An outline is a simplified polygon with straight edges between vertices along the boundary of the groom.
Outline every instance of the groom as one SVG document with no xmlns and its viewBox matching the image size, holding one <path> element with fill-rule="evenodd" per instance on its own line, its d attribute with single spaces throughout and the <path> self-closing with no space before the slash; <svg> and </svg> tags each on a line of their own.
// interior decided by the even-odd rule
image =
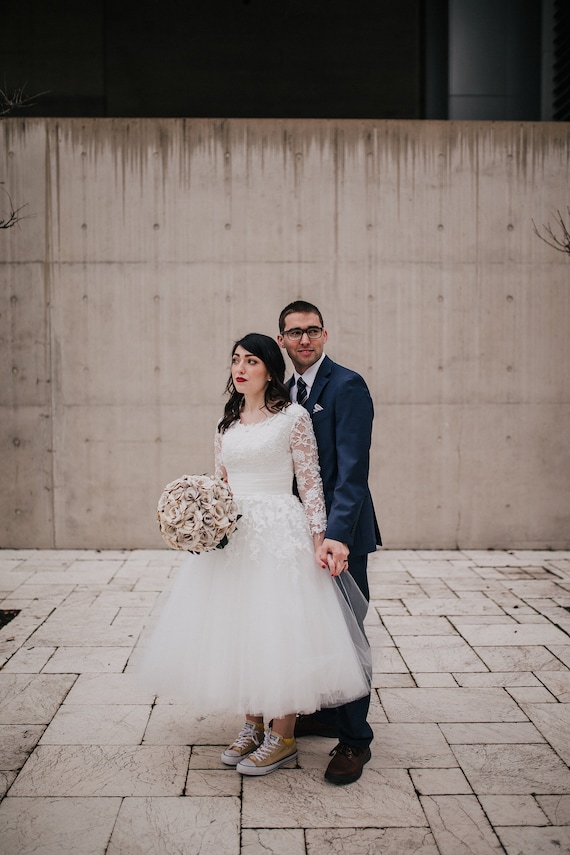
<svg viewBox="0 0 570 855">
<path fill-rule="evenodd" d="M 287 352 L 294 366 L 294 375 L 288 382 L 291 399 L 305 406 L 311 415 L 318 448 L 328 521 L 321 556 L 338 570 L 348 570 L 368 601 L 369 597 L 367 574 L 368 553 L 374 552 L 381 541 L 368 484 L 369 461 L 373 416 L 372 400 L 365 382 L 360 375 L 335 363 L 323 353 L 328 336 L 320 310 L 313 304 L 299 300 L 287 305 L 280 314 L 278 342 Z M 352 783 L 361 776 L 364 764 L 371 759 L 370 745 L 374 734 L 367 720 L 370 699 L 370 695 L 337 708 L 297 717 L 295 736 L 316 735 L 335 737 L 339 740 L 325 774 L 326 780 L 338 784 Z"/>
</svg>

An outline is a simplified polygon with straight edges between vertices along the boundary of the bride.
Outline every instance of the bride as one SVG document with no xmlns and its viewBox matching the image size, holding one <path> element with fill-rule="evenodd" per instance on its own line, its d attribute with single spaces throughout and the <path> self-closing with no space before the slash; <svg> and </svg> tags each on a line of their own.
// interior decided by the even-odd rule
<svg viewBox="0 0 570 855">
<path fill-rule="evenodd" d="M 291 403 L 284 383 L 285 365 L 281 349 L 271 337 L 252 332 L 237 341 L 232 350 L 231 371 L 226 390 L 229 396 L 215 435 L 215 475 L 229 482 L 241 516 L 226 548 L 185 557 L 169 599 L 143 657 L 140 674 L 147 686 L 157 693 L 176 695 L 188 702 L 197 713 L 236 712 L 245 716 L 245 722 L 234 742 L 223 751 L 220 759 L 244 775 L 265 775 L 298 758 L 294 734 L 295 715 L 352 701 L 370 692 L 369 651 L 365 637 L 334 578 L 341 569 L 328 566 L 320 551 L 327 522 L 315 439 L 309 413 L 301 405 Z M 293 490 L 294 480 L 301 502 Z"/>
</svg>

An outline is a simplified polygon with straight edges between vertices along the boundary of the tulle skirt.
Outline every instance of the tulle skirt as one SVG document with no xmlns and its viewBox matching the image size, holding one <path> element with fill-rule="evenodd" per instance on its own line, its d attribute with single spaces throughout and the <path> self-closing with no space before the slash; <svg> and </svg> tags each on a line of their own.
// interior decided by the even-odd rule
<svg viewBox="0 0 570 855">
<path fill-rule="evenodd" d="M 184 557 L 168 599 L 154 623 L 143 635 L 133 666 L 141 683 L 156 694 L 173 696 L 189 705 L 196 714 L 231 712 L 264 716 L 267 720 L 294 712 L 310 713 L 320 708 L 340 705 L 369 693 L 371 675 L 369 647 L 361 627 L 366 604 L 354 582 L 342 573 L 343 588 L 315 562 L 312 539 L 300 501 L 294 496 L 265 496 L 241 501 L 239 526 L 225 549 Z"/>
</svg>

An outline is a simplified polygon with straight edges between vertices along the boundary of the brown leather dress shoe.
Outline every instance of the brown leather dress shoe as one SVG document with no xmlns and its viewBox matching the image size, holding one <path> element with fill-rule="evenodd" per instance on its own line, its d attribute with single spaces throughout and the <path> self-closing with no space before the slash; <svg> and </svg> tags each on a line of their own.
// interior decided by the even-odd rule
<svg viewBox="0 0 570 855">
<path fill-rule="evenodd" d="M 295 723 L 294 736 L 297 738 L 305 736 L 322 736 L 330 738 L 338 738 L 338 733 L 335 725 L 327 724 L 320 721 L 313 714 L 308 715 L 298 715 Z"/>
<path fill-rule="evenodd" d="M 325 773 L 325 779 L 330 782 L 336 784 L 344 784 L 351 783 L 359 779 L 362 773 L 364 764 L 368 762 L 371 758 L 371 752 L 369 747 L 359 749 L 340 742 L 330 753 L 333 759 L 330 762 Z"/>
</svg>

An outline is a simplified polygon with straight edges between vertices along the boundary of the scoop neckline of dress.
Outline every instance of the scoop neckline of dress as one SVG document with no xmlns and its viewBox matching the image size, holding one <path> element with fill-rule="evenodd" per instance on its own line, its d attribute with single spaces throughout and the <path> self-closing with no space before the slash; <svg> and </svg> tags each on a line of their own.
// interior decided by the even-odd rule
<svg viewBox="0 0 570 855">
<path fill-rule="evenodd" d="M 271 421 L 278 415 L 280 415 L 282 411 L 280 411 L 270 416 L 266 417 L 263 421 L 247 424 L 241 421 L 241 418 L 238 418 L 238 425 L 245 427 L 257 427 L 262 426 L 267 424 Z"/>
</svg>

